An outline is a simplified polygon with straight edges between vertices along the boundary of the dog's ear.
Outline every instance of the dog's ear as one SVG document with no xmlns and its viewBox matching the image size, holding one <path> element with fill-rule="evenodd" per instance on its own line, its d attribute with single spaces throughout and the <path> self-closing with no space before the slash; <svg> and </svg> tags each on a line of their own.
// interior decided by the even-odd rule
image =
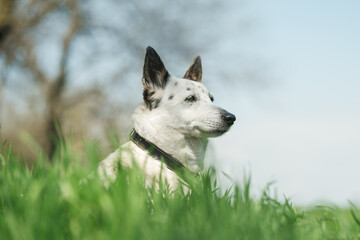
<svg viewBox="0 0 360 240">
<path fill-rule="evenodd" d="M 164 88 L 167 82 L 167 78 L 169 77 L 169 74 L 166 69 L 160 57 L 159 56 L 153 48 L 149 46 L 150 47 L 147 47 L 144 61 L 143 74 L 143 80 L 142 78 L 143 84 L 145 89 L 150 88 L 156 87 L 160 88 Z"/>
<path fill-rule="evenodd" d="M 146 104 L 150 110 L 155 107 L 156 103 L 160 102 L 160 99 L 157 93 L 156 95 L 157 90 L 165 88 L 167 81 L 170 76 L 165 67 L 161 59 L 154 49 L 151 46 L 147 47 L 144 61 L 143 74 L 142 82 L 144 87 L 143 96 Z"/>
<path fill-rule="evenodd" d="M 186 79 L 193 80 L 199 82 L 201 82 L 202 74 L 202 67 L 201 60 L 200 56 L 197 56 L 193 61 L 190 67 L 186 73 L 185 74 L 183 78 Z"/>
</svg>

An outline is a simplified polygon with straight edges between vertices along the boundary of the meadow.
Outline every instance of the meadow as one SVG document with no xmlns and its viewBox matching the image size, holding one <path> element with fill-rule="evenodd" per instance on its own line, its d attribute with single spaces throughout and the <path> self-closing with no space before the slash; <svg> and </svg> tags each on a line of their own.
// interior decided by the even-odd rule
<svg viewBox="0 0 360 240">
<path fill-rule="evenodd" d="M 60 143 L 51 164 L 40 149 L 37 153 L 37 161 L 28 162 L 26 157 L 19 157 L 12 154 L 11 145 L 5 142 L 1 145 L 0 198 L 0 240 L 13 239 L 161 239 L 360 239 L 360 210 L 351 202 L 347 208 L 341 208 L 333 205 L 321 206 L 296 207 L 285 196 L 279 199 L 271 192 L 271 186 L 265 186 L 261 197 L 255 197 L 251 190 L 251 177 L 246 177 L 243 182 L 234 186 L 223 194 L 219 193 L 213 170 L 209 170 L 198 178 L 186 175 L 186 182 L 191 191 L 185 192 L 180 189 L 170 193 L 166 185 L 161 185 L 159 190 L 143 188 L 144 179 L 137 169 L 120 169 L 117 180 L 106 190 L 94 172 L 101 157 L 101 151 L 97 144 L 85 141 L 81 151 L 70 148 L 72 144 Z"/>
</svg>

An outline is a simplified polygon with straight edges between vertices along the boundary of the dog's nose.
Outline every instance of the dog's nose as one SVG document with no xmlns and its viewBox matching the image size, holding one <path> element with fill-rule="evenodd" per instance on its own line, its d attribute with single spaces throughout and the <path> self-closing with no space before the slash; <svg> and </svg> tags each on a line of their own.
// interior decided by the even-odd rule
<svg viewBox="0 0 360 240">
<path fill-rule="evenodd" d="M 228 112 L 224 112 L 222 115 L 222 119 L 227 123 L 228 126 L 234 125 L 233 124 L 236 119 L 235 115 L 232 114 Z"/>
</svg>

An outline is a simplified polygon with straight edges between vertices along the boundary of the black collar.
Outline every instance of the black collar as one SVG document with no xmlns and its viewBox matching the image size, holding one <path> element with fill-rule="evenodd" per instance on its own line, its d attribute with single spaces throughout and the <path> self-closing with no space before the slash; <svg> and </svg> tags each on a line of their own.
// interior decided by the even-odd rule
<svg viewBox="0 0 360 240">
<path fill-rule="evenodd" d="M 135 129 L 133 129 L 130 135 L 130 138 L 132 142 L 133 142 L 142 149 L 146 151 L 153 157 L 158 159 L 166 164 L 168 168 L 174 171 L 179 172 L 183 172 L 185 168 L 185 166 L 178 160 L 174 158 L 162 150 L 154 144 L 142 137 L 137 133 Z"/>
</svg>

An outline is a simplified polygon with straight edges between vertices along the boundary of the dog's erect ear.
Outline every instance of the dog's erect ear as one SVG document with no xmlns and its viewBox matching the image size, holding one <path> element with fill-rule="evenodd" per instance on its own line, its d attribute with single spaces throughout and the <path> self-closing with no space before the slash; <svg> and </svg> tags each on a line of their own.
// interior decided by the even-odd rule
<svg viewBox="0 0 360 240">
<path fill-rule="evenodd" d="M 202 67 L 201 60 L 200 56 L 197 56 L 193 61 L 189 69 L 188 70 L 185 74 L 183 78 L 186 79 L 195 80 L 193 81 L 201 82 L 202 74 Z"/>
<path fill-rule="evenodd" d="M 150 47 L 147 47 L 144 61 L 143 74 L 143 80 L 142 78 L 143 84 L 145 89 L 157 87 L 158 88 L 164 88 L 167 82 L 167 78 L 169 77 L 169 74 L 166 69 L 162 61 L 159 56 L 153 48 L 149 46 Z"/>
<path fill-rule="evenodd" d="M 151 46 L 147 47 L 144 61 L 143 74 L 142 82 L 144 87 L 143 95 L 144 101 L 147 106 L 150 110 L 157 107 L 161 100 L 161 91 L 157 90 L 165 88 L 167 81 L 170 76 L 165 67 L 159 56 Z"/>
</svg>

